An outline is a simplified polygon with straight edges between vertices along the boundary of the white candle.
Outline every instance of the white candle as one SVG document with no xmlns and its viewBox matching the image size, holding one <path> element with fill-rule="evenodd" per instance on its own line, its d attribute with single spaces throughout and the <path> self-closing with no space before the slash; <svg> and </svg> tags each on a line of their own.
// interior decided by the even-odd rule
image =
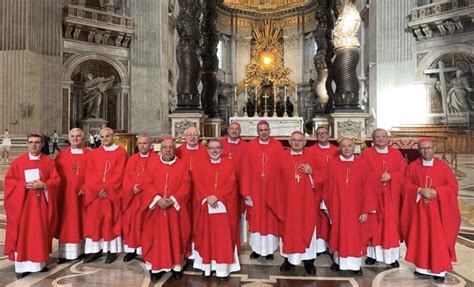
<svg viewBox="0 0 474 287">
<path fill-rule="evenodd" d="M 235 86 L 234 91 L 234 102 L 237 102 L 237 86 Z"/>
<path fill-rule="evenodd" d="M 247 85 L 245 85 L 245 100 L 247 101 L 248 96 L 247 91 Z"/>
<path fill-rule="evenodd" d="M 287 94 L 287 87 L 285 84 L 284 89 L 284 102 L 286 102 Z"/>
</svg>

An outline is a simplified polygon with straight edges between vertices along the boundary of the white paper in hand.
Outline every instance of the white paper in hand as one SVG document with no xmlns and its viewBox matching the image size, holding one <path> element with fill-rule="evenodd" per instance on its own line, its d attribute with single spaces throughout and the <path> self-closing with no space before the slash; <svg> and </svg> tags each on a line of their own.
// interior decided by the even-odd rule
<svg viewBox="0 0 474 287">
<path fill-rule="evenodd" d="M 40 178 L 40 174 L 39 169 L 35 168 L 37 169 L 28 169 L 24 171 L 25 178 L 25 182 L 27 183 L 30 182 L 41 179 Z"/>
<path fill-rule="evenodd" d="M 150 209 L 154 209 L 156 206 L 158 202 L 161 198 L 161 196 L 157 195 L 152 199 L 154 200 L 150 203 L 149 208 Z"/>
<path fill-rule="evenodd" d="M 226 209 L 225 205 L 220 201 L 217 201 L 216 203 L 216 207 L 212 207 L 212 206 L 208 204 L 208 214 L 214 214 L 225 213 L 227 212 Z"/>
</svg>

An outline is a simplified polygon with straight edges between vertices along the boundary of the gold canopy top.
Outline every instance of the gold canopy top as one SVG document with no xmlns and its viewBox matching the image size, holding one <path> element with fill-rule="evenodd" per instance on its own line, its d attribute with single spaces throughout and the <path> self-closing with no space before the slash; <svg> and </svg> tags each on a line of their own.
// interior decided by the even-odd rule
<svg viewBox="0 0 474 287">
<path fill-rule="evenodd" d="M 231 8 L 260 13 L 264 13 L 280 11 L 289 10 L 297 7 L 301 7 L 306 5 L 313 0 L 223 0 L 224 4 L 225 5 Z"/>
</svg>

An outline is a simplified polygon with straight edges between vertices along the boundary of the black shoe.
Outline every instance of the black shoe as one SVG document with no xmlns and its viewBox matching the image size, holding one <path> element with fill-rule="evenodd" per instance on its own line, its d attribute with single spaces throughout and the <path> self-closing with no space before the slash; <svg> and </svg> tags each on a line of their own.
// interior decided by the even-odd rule
<svg viewBox="0 0 474 287">
<path fill-rule="evenodd" d="M 260 257 L 260 255 L 255 252 L 253 252 L 250 254 L 250 258 L 252 259 L 256 259 Z"/>
<path fill-rule="evenodd" d="M 354 274 L 360 276 L 364 275 L 363 274 L 362 269 L 357 270 L 353 271 Z"/>
<path fill-rule="evenodd" d="M 368 265 L 374 265 L 376 263 L 376 259 L 369 257 L 367 257 L 365 261 L 365 264 Z"/>
<path fill-rule="evenodd" d="M 183 275 L 182 271 L 178 271 L 180 272 L 173 270 L 171 270 L 172 274 L 172 277 L 176 279 L 181 279 Z"/>
<path fill-rule="evenodd" d="M 310 275 L 316 275 L 316 267 L 314 265 L 314 260 L 304 260 L 304 268 L 307 274 Z"/>
<path fill-rule="evenodd" d="M 274 258 L 273 254 L 268 254 L 270 255 L 266 255 L 265 258 L 268 260 L 274 260 Z"/>
<path fill-rule="evenodd" d="M 399 268 L 400 266 L 399 262 L 397 261 L 394 262 L 389 265 L 393 268 Z"/>
<path fill-rule="evenodd" d="M 212 276 L 210 275 L 206 275 L 204 270 L 201 275 L 203 279 L 208 279 Z"/>
<path fill-rule="evenodd" d="M 156 281 L 160 280 L 163 275 L 166 272 L 162 272 L 154 273 L 150 271 L 150 278 L 152 281 Z"/>
<path fill-rule="evenodd" d="M 294 265 L 289 262 L 287 258 L 286 257 L 283 263 L 282 263 L 280 267 L 280 271 L 285 272 L 290 270 L 294 268 Z"/>
<path fill-rule="evenodd" d="M 57 264 L 62 264 L 66 262 L 68 260 L 66 258 L 62 258 L 58 257 L 56 261 Z"/>
<path fill-rule="evenodd" d="M 132 252 L 134 253 L 128 253 L 124 256 L 123 261 L 124 262 L 129 262 L 133 260 L 134 258 L 135 260 L 136 254 L 137 256 L 136 252 Z"/>
<path fill-rule="evenodd" d="M 45 266 L 46 267 L 44 267 L 39 271 L 42 272 L 48 272 L 49 270 L 49 268 Z"/>
<path fill-rule="evenodd" d="M 433 276 L 434 281 L 438 283 L 441 283 L 445 281 L 445 277 L 443 276 Z"/>
<path fill-rule="evenodd" d="M 117 258 L 118 257 L 117 253 L 112 253 L 108 252 L 105 262 L 107 264 L 113 263 Z"/>
<path fill-rule="evenodd" d="M 100 251 L 96 253 L 87 254 L 85 255 L 83 261 L 84 263 L 88 263 L 92 262 L 97 259 L 101 257 L 102 255 L 102 251 Z"/>
<path fill-rule="evenodd" d="M 229 274 L 228 276 L 224 277 L 217 277 L 218 280 L 222 282 L 225 282 L 229 280 L 230 278 Z"/>
<path fill-rule="evenodd" d="M 420 273 L 416 271 L 414 271 L 414 275 L 420 277 L 425 277 L 423 278 L 429 277 L 429 275 Z"/>
<path fill-rule="evenodd" d="M 29 275 L 31 272 L 24 272 L 22 273 L 16 273 L 16 277 L 17 279 L 21 279 Z"/>
<path fill-rule="evenodd" d="M 336 272 L 340 270 L 339 267 L 339 265 L 335 263 L 333 263 L 330 268 L 333 272 Z"/>
</svg>

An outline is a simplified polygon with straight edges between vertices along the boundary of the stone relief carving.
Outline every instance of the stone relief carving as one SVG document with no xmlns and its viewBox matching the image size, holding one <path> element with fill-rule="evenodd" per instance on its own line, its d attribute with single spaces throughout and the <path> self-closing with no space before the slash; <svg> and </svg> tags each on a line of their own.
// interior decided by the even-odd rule
<svg viewBox="0 0 474 287">
<path fill-rule="evenodd" d="M 339 136 L 342 137 L 360 137 L 363 131 L 362 130 L 362 123 L 360 122 L 356 122 L 349 119 L 350 120 L 337 122 L 337 129 L 339 132 Z"/>
</svg>

